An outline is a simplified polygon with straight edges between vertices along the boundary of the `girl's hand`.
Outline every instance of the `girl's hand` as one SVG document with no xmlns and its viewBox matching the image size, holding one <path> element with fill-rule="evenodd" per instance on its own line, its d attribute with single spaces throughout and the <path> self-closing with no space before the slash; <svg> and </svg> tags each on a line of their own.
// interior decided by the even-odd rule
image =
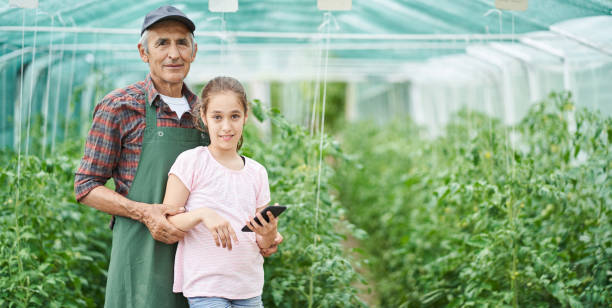
<svg viewBox="0 0 612 308">
<path fill-rule="evenodd" d="M 277 232 L 278 219 L 270 212 L 266 213 L 269 219 L 268 223 L 263 217 L 259 211 L 256 215 L 261 225 L 255 222 L 254 218 L 250 217 L 250 220 L 246 222 L 246 225 L 249 229 L 257 234 L 257 242 L 260 248 L 267 248 L 273 245 Z"/>
<path fill-rule="evenodd" d="M 238 244 L 238 239 L 234 230 L 228 221 L 216 213 L 215 211 L 209 209 L 202 213 L 202 222 L 211 233 L 213 236 L 216 246 L 226 248 L 226 246 L 231 252 L 232 248 L 232 242 L 231 240 L 233 237 L 234 243 Z"/>
</svg>

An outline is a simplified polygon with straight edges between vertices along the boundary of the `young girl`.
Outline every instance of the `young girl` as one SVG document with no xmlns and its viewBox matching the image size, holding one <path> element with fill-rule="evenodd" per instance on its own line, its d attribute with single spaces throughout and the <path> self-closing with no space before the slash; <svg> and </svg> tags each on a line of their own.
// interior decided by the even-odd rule
<svg viewBox="0 0 612 308">
<path fill-rule="evenodd" d="M 269 212 L 270 223 L 266 223 L 259 211 L 269 203 L 270 197 L 267 173 L 264 167 L 252 159 L 238 155 L 237 150 L 241 147 L 243 128 L 247 118 L 247 99 L 244 89 L 238 81 L 229 77 L 217 77 L 209 82 L 202 91 L 201 100 L 194 109 L 194 114 L 199 114 L 212 141 L 208 147 L 199 147 L 180 153 L 169 173 L 164 204 L 185 206 L 187 212 L 169 217 L 170 222 L 183 231 L 188 231 L 183 240 L 179 241 L 175 259 L 174 292 L 182 292 L 188 300 L 191 307 L 214 307 L 216 303 L 228 308 L 237 305 L 241 307 L 262 307 L 261 296 L 264 282 L 263 258 L 259 251 L 273 245 L 277 230 L 277 219 Z M 242 227 L 246 224 L 253 232 L 241 232 Z M 253 216 L 257 216 L 263 225 L 255 223 Z"/>
</svg>

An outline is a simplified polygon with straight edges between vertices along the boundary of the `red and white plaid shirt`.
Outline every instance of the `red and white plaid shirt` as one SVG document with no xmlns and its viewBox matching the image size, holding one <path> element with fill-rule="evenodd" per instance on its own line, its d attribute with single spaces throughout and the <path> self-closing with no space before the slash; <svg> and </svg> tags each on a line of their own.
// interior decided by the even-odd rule
<svg viewBox="0 0 612 308">
<path fill-rule="evenodd" d="M 112 177 L 115 182 L 115 190 L 123 196 L 127 195 L 136 174 L 139 158 L 141 153 L 143 134 L 145 127 L 145 93 L 148 93 L 149 103 L 156 107 L 157 115 L 157 125 L 161 127 L 172 127 L 193 128 L 192 114 L 188 112 L 184 113 L 180 120 L 174 112 L 161 99 L 149 74 L 146 79 L 121 89 L 115 90 L 104 97 L 95 107 L 92 126 L 87 137 L 83 158 L 75 175 L 74 190 L 78 202 L 89 193 L 95 187 L 104 185 Z M 183 84 L 182 92 L 192 110 L 198 98 Z"/>
</svg>

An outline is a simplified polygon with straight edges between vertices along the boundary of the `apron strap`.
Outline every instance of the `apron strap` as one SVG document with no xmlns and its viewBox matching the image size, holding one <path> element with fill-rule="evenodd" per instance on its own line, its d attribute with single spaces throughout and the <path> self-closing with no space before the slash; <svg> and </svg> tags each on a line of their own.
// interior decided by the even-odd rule
<svg viewBox="0 0 612 308">
<path fill-rule="evenodd" d="M 152 103 L 150 104 L 148 100 L 148 93 L 145 93 L 145 104 L 146 122 L 146 126 L 147 128 L 151 127 L 157 127 L 157 115 L 155 105 L 154 107 Z"/>
</svg>

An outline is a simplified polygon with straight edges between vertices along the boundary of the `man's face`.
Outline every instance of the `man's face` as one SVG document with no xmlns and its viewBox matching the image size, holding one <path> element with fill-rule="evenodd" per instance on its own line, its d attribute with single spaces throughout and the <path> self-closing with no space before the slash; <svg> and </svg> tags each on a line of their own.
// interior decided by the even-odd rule
<svg viewBox="0 0 612 308">
<path fill-rule="evenodd" d="M 176 21 L 169 20 L 160 22 L 149 28 L 149 35 L 147 43 L 148 47 L 148 54 L 144 50 L 144 46 L 138 46 L 142 60 L 149 64 L 151 76 L 157 87 L 163 87 L 181 83 L 187 75 L 190 69 L 190 65 L 194 60 L 197 46 L 192 49 L 192 42 L 190 36 L 190 32 L 184 24 Z"/>
</svg>

